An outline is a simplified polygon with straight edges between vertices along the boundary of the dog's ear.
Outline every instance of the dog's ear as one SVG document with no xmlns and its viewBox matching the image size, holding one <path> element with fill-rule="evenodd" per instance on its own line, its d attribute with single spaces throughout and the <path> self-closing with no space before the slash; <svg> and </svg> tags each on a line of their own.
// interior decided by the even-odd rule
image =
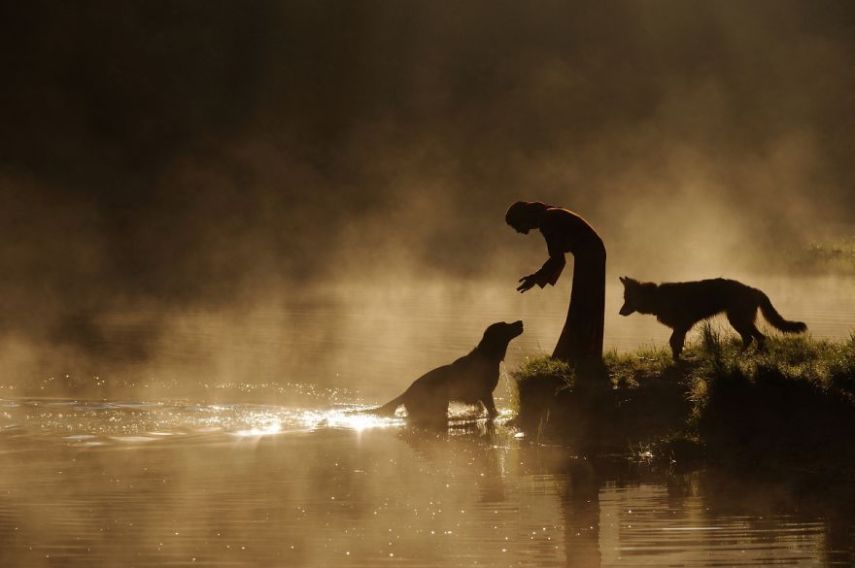
<svg viewBox="0 0 855 568">
<path fill-rule="evenodd" d="M 622 284 L 626 285 L 627 281 L 628 280 L 626 276 L 620 276 L 619 279 Z"/>
</svg>

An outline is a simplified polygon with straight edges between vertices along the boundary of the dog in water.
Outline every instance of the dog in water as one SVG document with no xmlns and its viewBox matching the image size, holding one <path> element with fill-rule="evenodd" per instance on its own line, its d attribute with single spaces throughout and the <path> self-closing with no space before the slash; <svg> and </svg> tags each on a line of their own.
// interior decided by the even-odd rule
<svg viewBox="0 0 855 568">
<path fill-rule="evenodd" d="M 750 345 L 756 339 L 758 351 L 764 348 L 765 337 L 754 324 L 758 307 L 765 318 L 772 326 L 785 333 L 803 333 L 807 328 L 805 323 L 785 320 L 776 310 L 764 292 L 733 280 L 719 278 L 690 282 L 656 284 L 638 281 L 628 277 L 620 277 L 624 287 L 624 303 L 619 313 L 624 317 L 636 312 L 655 315 L 658 321 L 674 330 L 669 341 L 674 359 L 678 360 L 682 351 L 686 334 L 695 323 L 725 311 L 729 322 L 741 337 L 745 351 Z"/>
<path fill-rule="evenodd" d="M 449 403 L 453 401 L 469 404 L 482 404 L 491 419 L 498 415 L 492 394 L 498 382 L 500 364 L 504 359 L 510 341 L 524 332 L 522 320 L 513 323 L 499 322 L 487 327 L 479 344 L 468 354 L 447 365 L 436 368 L 417 378 L 404 393 L 386 404 L 368 412 L 383 416 L 393 416 L 400 406 L 405 406 L 410 421 L 423 425 L 447 425 Z"/>
</svg>

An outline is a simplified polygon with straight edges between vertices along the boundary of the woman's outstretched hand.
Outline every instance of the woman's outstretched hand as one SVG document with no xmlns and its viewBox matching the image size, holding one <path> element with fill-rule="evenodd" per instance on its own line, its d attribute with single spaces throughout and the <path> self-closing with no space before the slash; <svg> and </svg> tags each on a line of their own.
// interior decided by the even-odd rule
<svg viewBox="0 0 855 568">
<path fill-rule="evenodd" d="M 532 275 L 525 276 L 519 279 L 520 285 L 515 289 L 521 293 L 523 293 L 532 288 L 537 282 L 536 274 L 530 274 Z"/>
</svg>

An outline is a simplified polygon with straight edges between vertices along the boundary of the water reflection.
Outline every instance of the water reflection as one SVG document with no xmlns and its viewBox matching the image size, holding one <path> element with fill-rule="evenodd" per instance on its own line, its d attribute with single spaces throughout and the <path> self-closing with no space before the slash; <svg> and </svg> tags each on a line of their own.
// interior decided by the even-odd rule
<svg viewBox="0 0 855 568">
<path fill-rule="evenodd" d="M 626 566 L 851 565 L 853 560 L 852 488 L 831 493 L 778 480 L 751 480 L 712 471 L 665 472 L 619 459 L 591 461 L 555 447 L 535 446 L 515 438 L 512 430 L 459 414 L 449 433 L 415 431 L 396 420 L 376 422 L 343 406 L 325 410 L 267 406 L 176 403 L 118 403 L 32 400 L 0 402 L 0 565 L 53 566 L 129 565 L 434 566 Z"/>
<path fill-rule="evenodd" d="M 564 472 L 563 483 L 558 484 L 565 524 L 565 547 L 567 566 L 600 566 L 602 559 L 600 548 L 600 485 L 595 468 L 585 460 L 573 460 Z"/>
</svg>

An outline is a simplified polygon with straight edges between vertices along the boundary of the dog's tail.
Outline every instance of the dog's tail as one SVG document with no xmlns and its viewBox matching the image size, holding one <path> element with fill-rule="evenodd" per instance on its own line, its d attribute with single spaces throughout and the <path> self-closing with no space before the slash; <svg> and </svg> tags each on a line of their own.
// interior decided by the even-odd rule
<svg viewBox="0 0 855 568">
<path fill-rule="evenodd" d="M 365 413 L 378 416 L 389 417 L 394 416 L 395 413 L 398 407 L 404 403 L 404 393 L 398 397 L 387 403 L 381 406 L 363 411 Z"/>
<path fill-rule="evenodd" d="M 773 326 L 779 330 L 786 333 L 800 333 L 807 330 L 807 325 L 802 322 L 785 320 L 773 306 L 770 300 L 766 294 L 758 290 L 760 298 L 759 307 L 765 319 Z"/>
</svg>

